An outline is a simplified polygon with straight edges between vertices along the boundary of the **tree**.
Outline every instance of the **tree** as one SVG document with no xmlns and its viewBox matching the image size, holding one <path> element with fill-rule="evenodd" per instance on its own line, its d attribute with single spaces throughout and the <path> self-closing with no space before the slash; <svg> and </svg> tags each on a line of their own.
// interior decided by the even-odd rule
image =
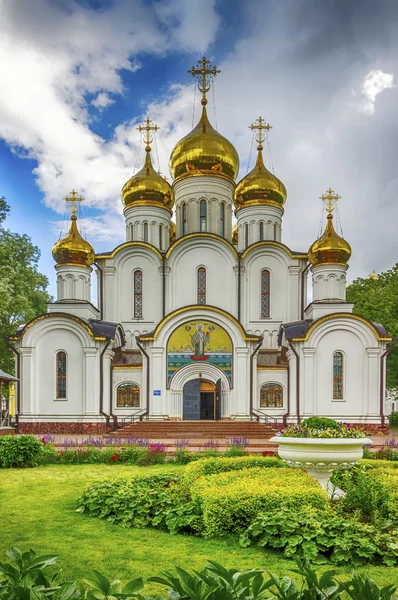
<svg viewBox="0 0 398 600">
<path fill-rule="evenodd" d="M 5 343 L 4 337 L 13 334 L 20 325 L 29 321 L 39 314 L 46 312 L 46 305 L 51 299 L 47 292 L 48 281 L 47 277 L 39 272 L 38 263 L 40 256 L 40 251 L 38 247 L 33 245 L 30 238 L 25 234 L 14 233 L 3 227 L 3 223 L 10 209 L 4 197 L 0 197 L 0 368 L 9 373 L 14 373 L 14 356 Z"/>
<path fill-rule="evenodd" d="M 366 318 L 373 322 L 380 323 L 386 328 L 388 334 L 398 338 L 398 263 L 390 270 L 380 274 L 375 277 L 370 277 L 366 279 L 359 278 L 347 287 L 347 301 L 354 303 L 354 313 Z M 398 388 L 398 349 L 396 346 L 388 356 L 386 373 L 387 377 L 387 388 Z"/>
</svg>

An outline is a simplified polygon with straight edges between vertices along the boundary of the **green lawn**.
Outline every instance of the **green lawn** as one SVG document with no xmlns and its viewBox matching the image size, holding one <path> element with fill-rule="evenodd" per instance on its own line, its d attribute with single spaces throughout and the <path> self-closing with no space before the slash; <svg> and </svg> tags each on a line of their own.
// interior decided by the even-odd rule
<svg viewBox="0 0 398 600">
<path fill-rule="evenodd" d="M 78 578 L 95 568 L 109 577 L 128 580 L 140 574 L 145 579 L 163 569 L 171 569 L 177 565 L 189 570 L 202 568 L 208 559 L 213 559 L 227 566 L 242 569 L 261 567 L 279 574 L 287 573 L 288 569 L 294 567 L 294 563 L 274 553 L 253 548 L 241 549 L 234 539 L 212 541 L 180 535 L 173 536 L 156 530 L 147 529 L 133 530 L 110 524 L 104 521 L 76 513 L 77 498 L 86 485 L 97 479 L 163 471 L 175 471 L 184 468 L 170 465 L 147 467 L 132 467 L 112 465 L 66 465 L 62 466 L 45 466 L 32 469 L 5 469 L 0 471 L 0 554 L 2 559 L 7 548 L 14 545 L 23 550 L 33 549 L 40 553 L 53 553 L 59 556 L 59 563 L 63 568 L 63 577 Z M 396 583 L 398 578 L 398 569 L 368 566 L 356 569 L 373 577 L 379 584 Z M 148 593 L 161 590 L 160 586 L 151 584 L 145 588 Z M 339 573 L 350 573 L 353 569 L 339 569 Z"/>
</svg>

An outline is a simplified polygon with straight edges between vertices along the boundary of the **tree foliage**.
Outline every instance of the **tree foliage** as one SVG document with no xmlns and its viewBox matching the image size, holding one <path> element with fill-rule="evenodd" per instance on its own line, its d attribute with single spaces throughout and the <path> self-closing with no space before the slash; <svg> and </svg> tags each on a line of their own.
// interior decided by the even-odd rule
<svg viewBox="0 0 398 600">
<path fill-rule="evenodd" d="M 3 226 L 4 221 L 10 209 L 4 197 L 0 197 L 0 368 L 9 373 L 14 373 L 14 357 L 4 341 L 4 337 L 13 334 L 20 325 L 27 322 L 39 314 L 46 312 L 46 305 L 50 298 L 47 292 L 48 281 L 47 277 L 39 272 L 38 265 L 40 254 L 39 248 L 33 244 L 29 236 L 12 232 Z"/>
<path fill-rule="evenodd" d="M 380 274 L 374 278 L 370 277 L 366 279 L 358 278 L 352 284 L 347 287 L 347 301 L 354 303 L 354 313 L 366 318 L 373 322 L 380 323 L 385 327 L 389 335 L 396 337 L 398 334 L 398 263 L 390 270 Z M 395 347 L 389 355 L 387 362 L 387 388 L 398 388 L 398 348 Z"/>
</svg>

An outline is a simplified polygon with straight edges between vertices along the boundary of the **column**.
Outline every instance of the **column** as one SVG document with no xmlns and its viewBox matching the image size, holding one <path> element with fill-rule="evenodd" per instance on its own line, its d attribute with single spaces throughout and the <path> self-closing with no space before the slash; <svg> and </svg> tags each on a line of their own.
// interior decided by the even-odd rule
<svg viewBox="0 0 398 600">
<path fill-rule="evenodd" d="M 288 422 L 296 422 L 296 403 L 297 399 L 296 392 L 296 370 L 297 366 L 296 361 L 296 357 L 294 353 L 291 349 L 287 349 L 286 355 L 289 365 L 289 370 L 288 375 L 290 383 L 289 388 L 289 404 L 290 408 L 289 411 L 289 415 L 287 416 Z M 287 401 L 286 404 L 287 407 Z"/>
<path fill-rule="evenodd" d="M 95 347 L 84 347 L 83 350 L 85 355 L 84 392 L 84 415 L 99 415 L 99 371 L 97 363 L 98 362 L 97 355 L 99 350 Z"/>
<path fill-rule="evenodd" d="M 234 379 L 234 400 L 231 404 L 232 414 L 248 418 L 250 409 L 249 403 L 250 385 L 250 377 L 249 362 L 250 360 L 249 349 L 246 345 L 245 347 L 236 347 L 235 352 Z"/>
<path fill-rule="evenodd" d="M 301 266 L 295 266 L 291 265 L 288 267 L 290 276 L 289 281 L 290 296 L 289 317 L 289 321 L 294 321 L 300 319 L 301 300 L 300 287 L 300 280 Z"/>
<path fill-rule="evenodd" d="M 111 368 L 112 360 L 115 354 L 111 348 L 108 348 L 105 352 L 103 356 L 103 408 L 104 412 L 108 413 L 113 411 L 113 398 L 111 397 L 113 390 L 113 386 L 111 391 Z"/>
<path fill-rule="evenodd" d="M 33 348 L 29 347 L 19 348 L 21 356 L 21 367 L 20 382 L 17 384 L 20 385 L 21 405 L 20 410 L 22 415 L 28 415 L 35 414 L 36 406 L 33 381 L 34 374 L 33 363 Z M 55 394 L 54 367 L 49 378 L 53 386 L 53 394 Z"/>
<path fill-rule="evenodd" d="M 302 417 L 312 416 L 317 414 L 318 410 L 316 399 L 317 389 L 316 390 L 315 360 L 316 348 L 302 347 L 302 353 L 303 357 L 302 361 L 301 376 L 302 379 L 300 387 L 300 413 L 302 413 Z M 322 382 L 322 385 L 327 385 L 327 382 Z"/>
<path fill-rule="evenodd" d="M 373 419 L 379 417 L 380 411 L 380 360 L 381 348 L 366 348 L 367 362 L 367 382 L 363 382 L 367 389 L 367 394 L 363 394 L 363 406 L 361 407 L 362 413 L 361 417 L 366 415 Z M 349 377 L 349 374 L 346 368 L 346 376 Z"/>
<path fill-rule="evenodd" d="M 151 380 L 149 393 L 151 408 L 151 415 L 155 416 L 159 416 L 166 414 L 165 400 L 164 393 L 165 391 L 163 383 L 164 382 L 162 361 L 164 350 L 163 348 L 151 348 L 150 352 L 151 362 Z M 160 395 L 155 394 L 160 390 Z"/>
</svg>

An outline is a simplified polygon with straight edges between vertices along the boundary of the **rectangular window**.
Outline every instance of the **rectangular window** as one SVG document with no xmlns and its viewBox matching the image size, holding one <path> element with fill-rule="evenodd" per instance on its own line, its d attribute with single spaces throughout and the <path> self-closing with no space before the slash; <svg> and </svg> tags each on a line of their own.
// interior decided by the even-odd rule
<svg viewBox="0 0 398 600">
<path fill-rule="evenodd" d="M 66 399 L 66 381 L 67 371 L 66 352 L 61 351 L 56 354 L 56 399 Z"/>
<path fill-rule="evenodd" d="M 335 352 L 333 356 L 333 400 L 343 400 L 343 354 L 340 352 Z"/>
</svg>

